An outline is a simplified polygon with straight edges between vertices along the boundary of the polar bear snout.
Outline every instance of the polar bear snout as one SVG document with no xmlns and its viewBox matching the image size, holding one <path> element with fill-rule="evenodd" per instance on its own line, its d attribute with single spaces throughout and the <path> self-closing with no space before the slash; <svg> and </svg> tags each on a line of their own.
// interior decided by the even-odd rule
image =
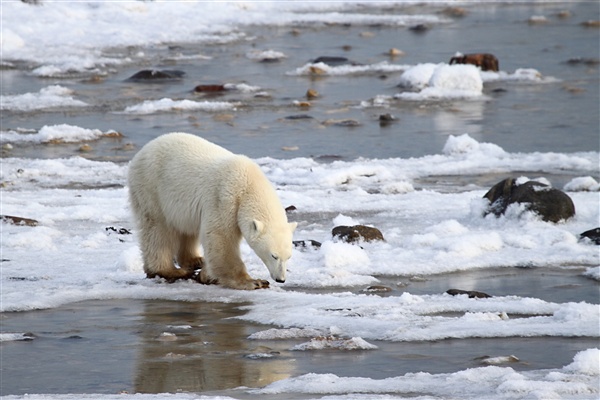
<svg viewBox="0 0 600 400">
<path fill-rule="evenodd" d="M 285 279 L 277 278 L 279 279 L 275 279 L 276 282 L 281 283 L 285 283 Z"/>
</svg>

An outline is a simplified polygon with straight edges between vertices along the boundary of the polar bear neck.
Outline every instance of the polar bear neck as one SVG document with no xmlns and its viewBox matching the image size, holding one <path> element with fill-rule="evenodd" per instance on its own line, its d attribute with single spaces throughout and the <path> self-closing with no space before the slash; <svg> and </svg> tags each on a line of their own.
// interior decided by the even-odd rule
<svg viewBox="0 0 600 400">
<path fill-rule="evenodd" d="M 240 192 L 239 204 L 237 217 L 239 226 L 245 238 L 247 238 L 249 224 L 254 220 L 258 220 L 264 223 L 272 225 L 277 225 L 287 223 L 287 217 L 275 190 L 272 184 L 264 175 L 259 166 L 250 160 L 247 160 L 243 182 L 244 190 Z"/>
</svg>

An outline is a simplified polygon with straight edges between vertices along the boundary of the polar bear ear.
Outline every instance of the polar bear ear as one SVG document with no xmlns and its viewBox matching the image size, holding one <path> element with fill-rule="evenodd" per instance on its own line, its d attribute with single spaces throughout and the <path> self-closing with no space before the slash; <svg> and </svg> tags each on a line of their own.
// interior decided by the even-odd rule
<svg viewBox="0 0 600 400">
<path fill-rule="evenodd" d="M 291 232 L 293 233 L 295 230 L 298 224 L 296 223 L 298 222 L 291 222 L 290 224 L 289 222 L 289 227 Z"/>
<path fill-rule="evenodd" d="M 253 220 L 252 225 L 255 232 L 255 233 L 260 234 L 263 232 L 264 228 L 264 223 L 258 220 Z"/>
</svg>

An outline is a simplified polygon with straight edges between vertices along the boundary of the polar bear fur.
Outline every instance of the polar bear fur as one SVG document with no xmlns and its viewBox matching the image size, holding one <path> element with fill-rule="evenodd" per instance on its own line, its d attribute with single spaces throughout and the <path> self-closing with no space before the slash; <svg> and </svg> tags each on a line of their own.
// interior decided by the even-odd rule
<svg viewBox="0 0 600 400">
<path fill-rule="evenodd" d="M 245 156 L 235 154 L 202 138 L 187 133 L 171 133 L 159 137 L 146 144 L 130 162 L 128 179 L 130 202 L 139 230 L 139 238 L 145 271 L 148 277 L 160 276 L 170 281 L 194 277 L 196 270 L 201 269 L 198 279 L 203 283 L 217 283 L 234 289 L 256 289 L 268 287 L 270 282 L 251 278 L 240 256 L 240 242 L 243 237 L 268 268 L 271 278 L 278 282 L 284 282 L 286 278 L 286 263 L 292 254 L 292 235 L 297 223 L 288 223 L 286 215 L 274 188 L 262 172 L 259 166 Z M 199 255 L 199 244 L 203 246 L 204 256 Z M 174 258 L 179 266 L 174 266 Z"/>
</svg>

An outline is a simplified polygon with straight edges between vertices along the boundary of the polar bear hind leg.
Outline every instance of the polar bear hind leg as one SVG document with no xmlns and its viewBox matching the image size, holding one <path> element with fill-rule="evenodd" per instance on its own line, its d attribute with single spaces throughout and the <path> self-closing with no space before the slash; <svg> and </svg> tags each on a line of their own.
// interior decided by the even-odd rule
<svg viewBox="0 0 600 400">
<path fill-rule="evenodd" d="M 170 282 L 180 279 L 190 279 L 194 274 L 194 269 L 187 265 L 183 268 L 176 268 L 174 264 L 174 257 L 179 245 L 178 241 L 179 235 L 177 231 L 163 223 L 147 219 L 145 219 L 141 225 L 140 230 L 140 240 L 143 257 L 144 269 L 148 278 L 161 277 Z"/>
<path fill-rule="evenodd" d="M 191 235 L 183 233 L 179 233 L 177 239 L 179 248 L 177 254 L 177 263 L 182 270 L 193 271 L 200 270 L 203 266 L 204 262 L 198 251 L 199 242 L 198 239 L 198 235 Z"/>
</svg>

